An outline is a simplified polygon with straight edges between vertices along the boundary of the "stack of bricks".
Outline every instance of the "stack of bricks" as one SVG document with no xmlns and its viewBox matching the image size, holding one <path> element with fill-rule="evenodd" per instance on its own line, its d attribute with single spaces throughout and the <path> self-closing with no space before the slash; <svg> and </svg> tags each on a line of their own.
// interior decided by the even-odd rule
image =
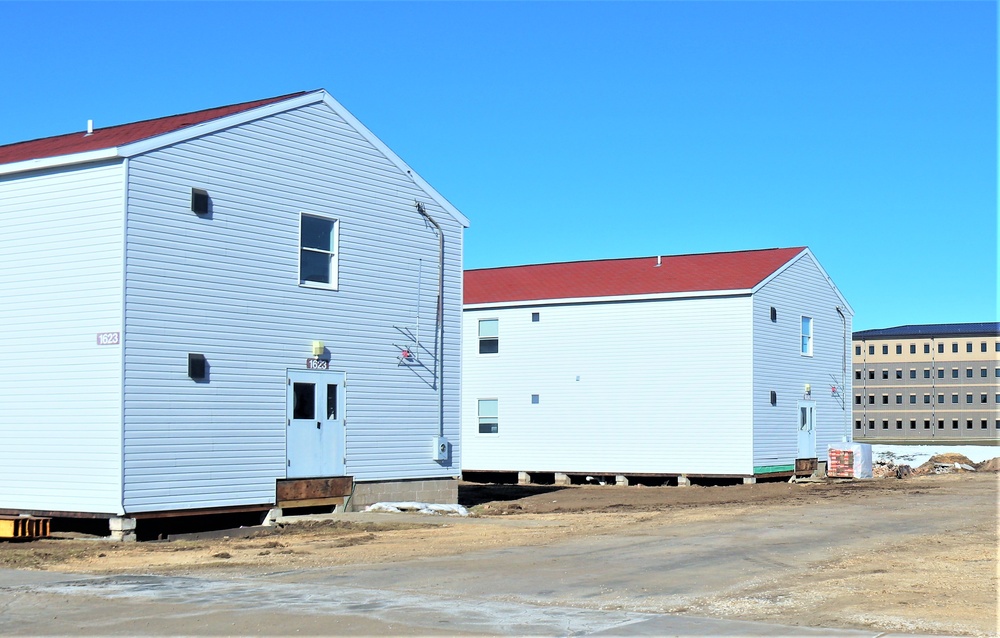
<svg viewBox="0 0 1000 638">
<path fill-rule="evenodd" d="M 831 477 L 850 478 L 854 478 L 854 452 L 851 450 L 842 450 L 830 449 L 828 456 L 828 464 L 827 475 Z"/>
</svg>

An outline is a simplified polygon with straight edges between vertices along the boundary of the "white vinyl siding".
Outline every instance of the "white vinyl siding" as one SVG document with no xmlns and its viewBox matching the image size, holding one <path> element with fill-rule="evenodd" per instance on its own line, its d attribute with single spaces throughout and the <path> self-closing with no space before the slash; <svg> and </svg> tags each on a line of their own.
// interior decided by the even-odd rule
<svg viewBox="0 0 1000 638">
<path fill-rule="evenodd" d="M 121 162 L 97 166 L 57 169 L 0 178 L 0 370 L 0 509 L 121 513 L 121 345 L 98 345 L 98 333 L 121 332 L 121 294 L 124 181 Z"/>
<path fill-rule="evenodd" d="M 324 341 L 330 354 L 330 369 L 346 372 L 346 472 L 361 481 L 458 476 L 460 459 L 458 405 L 460 359 L 461 227 L 442 207 L 327 106 L 317 103 L 135 157 L 130 162 L 125 369 L 125 505 L 130 512 L 272 503 L 275 479 L 285 477 L 285 370 L 303 368 L 314 340 Z M 299 286 L 299 217 L 302 212 L 339 220 L 338 290 Z M 418 200 L 445 229 L 445 435 L 453 443 L 451 464 L 432 460 L 432 437 L 438 434 L 438 390 L 434 380 L 438 237 L 414 208 Z M 209 365 L 208 383 L 195 383 L 185 375 L 188 352 L 205 354 Z M 207 189 L 212 201 L 212 215 L 201 218 L 188 210 L 191 186 Z M 422 365 L 398 366 L 399 345 L 414 347 L 408 336 L 419 333 L 422 343 L 417 353 Z"/>
<path fill-rule="evenodd" d="M 754 413 L 754 467 L 793 464 L 797 453 L 796 434 L 798 419 L 797 402 L 804 399 L 806 384 L 811 387 L 811 400 L 816 402 L 816 457 L 826 461 L 827 445 L 851 434 L 852 387 L 851 360 L 851 316 L 849 308 L 843 307 L 846 325 L 835 308 L 844 304 L 810 253 L 804 253 L 754 294 L 754 373 L 753 409 Z M 802 356 L 802 317 L 811 317 L 811 357 Z M 777 307 L 777 322 L 770 321 L 770 307 Z M 777 405 L 770 405 L 770 391 L 777 393 Z M 838 396 L 833 396 L 832 386 L 838 386 Z"/>
<path fill-rule="evenodd" d="M 541 304 L 533 307 L 467 309 L 464 313 L 464 352 L 479 352 L 478 319 L 499 318 L 503 342 L 499 354 L 488 357 L 466 356 L 463 362 L 463 469 L 549 472 L 750 474 L 752 470 L 751 409 L 752 373 L 750 297 L 657 300 L 629 303 Z M 479 435 L 479 398 L 498 398 L 499 434 Z M 532 312 L 540 312 L 545 321 L 532 321 Z M 533 404 L 532 394 L 545 399 Z"/>
</svg>

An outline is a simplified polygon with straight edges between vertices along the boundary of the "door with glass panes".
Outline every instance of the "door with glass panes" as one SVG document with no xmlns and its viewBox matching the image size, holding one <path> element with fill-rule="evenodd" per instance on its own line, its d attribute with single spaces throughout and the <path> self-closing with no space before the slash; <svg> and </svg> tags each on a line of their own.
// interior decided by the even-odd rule
<svg viewBox="0 0 1000 638">
<path fill-rule="evenodd" d="M 286 440 L 287 478 L 301 478 L 339 476 L 345 475 L 344 381 L 345 373 L 328 371 L 288 371 L 287 383 L 286 428 Z"/>
</svg>

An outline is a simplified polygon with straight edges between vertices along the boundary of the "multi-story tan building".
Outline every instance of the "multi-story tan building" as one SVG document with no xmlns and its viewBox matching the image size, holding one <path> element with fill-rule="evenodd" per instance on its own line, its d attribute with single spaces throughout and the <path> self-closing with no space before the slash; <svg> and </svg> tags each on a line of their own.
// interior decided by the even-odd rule
<svg viewBox="0 0 1000 638">
<path fill-rule="evenodd" d="M 941 443 L 1000 444 L 1000 323 L 916 325 L 853 332 L 853 440 L 873 443 Z"/>
</svg>

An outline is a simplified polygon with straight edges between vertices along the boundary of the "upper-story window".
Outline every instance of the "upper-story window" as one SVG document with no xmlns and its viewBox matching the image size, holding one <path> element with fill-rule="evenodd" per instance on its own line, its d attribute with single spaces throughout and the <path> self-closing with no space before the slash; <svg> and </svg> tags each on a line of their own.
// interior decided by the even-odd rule
<svg viewBox="0 0 1000 638">
<path fill-rule="evenodd" d="M 801 354 L 805 356 L 813 356 L 813 321 L 811 317 L 802 316 L 801 321 Z"/>
<path fill-rule="evenodd" d="M 300 252 L 299 275 L 301 285 L 336 289 L 338 285 L 338 238 L 339 222 L 335 219 L 302 213 L 300 223 Z"/>
<path fill-rule="evenodd" d="M 888 353 L 888 345 L 883 345 L 882 348 L 882 353 L 883 355 L 887 355 Z"/>
<path fill-rule="evenodd" d="M 478 329 L 479 343 L 479 354 L 497 354 L 499 350 L 498 327 L 498 319 L 484 319 L 479 321 Z"/>
</svg>

